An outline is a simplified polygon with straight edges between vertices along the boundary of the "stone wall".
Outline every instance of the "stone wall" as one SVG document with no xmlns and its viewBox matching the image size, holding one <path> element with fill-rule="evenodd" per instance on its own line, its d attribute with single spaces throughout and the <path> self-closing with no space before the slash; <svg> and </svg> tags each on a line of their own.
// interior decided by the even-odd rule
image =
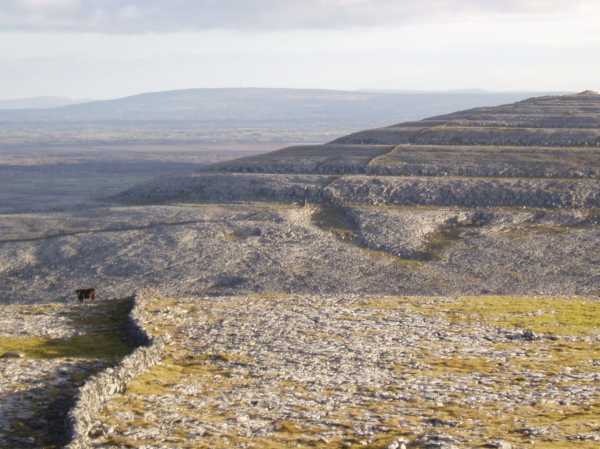
<svg viewBox="0 0 600 449">
<path fill-rule="evenodd" d="M 144 290 L 135 295 L 133 308 L 130 313 L 128 330 L 130 337 L 139 347 L 121 361 L 116 367 L 108 369 L 89 379 L 80 390 L 73 409 L 69 412 L 67 420 L 67 431 L 71 441 L 65 448 L 70 449 L 86 449 L 90 447 L 89 433 L 95 423 L 97 414 L 112 396 L 123 391 L 132 379 L 161 362 L 166 342 L 165 337 L 153 335 L 148 331 L 147 326 L 149 316 L 143 305 L 150 298 L 158 293 L 150 290 Z"/>
</svg>

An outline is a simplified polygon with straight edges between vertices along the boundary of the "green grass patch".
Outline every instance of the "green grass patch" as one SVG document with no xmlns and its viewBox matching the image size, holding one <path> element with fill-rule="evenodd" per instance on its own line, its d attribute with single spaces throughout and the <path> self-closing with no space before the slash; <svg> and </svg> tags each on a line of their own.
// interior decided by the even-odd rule
<svg viewBox="0 0 600 449">
<path fill-rule="evenodd" d="M 133 302 L 129 299 L 106 301 L 84 306 L 68 308 L 64 313 L 60 311 L 63 306 L 55 304 L 32 306 L 23 309 L 23 314 L 36 315 L 47 313 L 57 313 L 68 318 L 73 326 L 81 329 L 86 332 L 81 335 L 59 339 L 32 336 L 20 337 L 5 336 L 0 338 L 0 355 L 9 352 L 19 352 L 25 357 L 37 359 L 72 358 L 102 359 L 115 362 L 131 352 L 131 345 L 127 343 L 126 328 L 128 317 Z"/>
<path fill-rule="evenodd" d="M 425 250 L 419 256 L 419 258 L 429 261 L 441 260 L 441 256 L 443 252 L 455 243 L 461 240 L 461 228 L 457 226 L 444 226 L 437 231 L 429 235 Z"/>
<path fill-rule="evenodd" d="M 496 372 L 500 369 L 497 364 L 484 357 L 458 357 L 441 358 L 426 358 L 424 360 L 430 368 L 424 372 L 429 376 L 437 377 L 441 375 L 467 374 L 474 373 L 487 374 Z"/>
<path fill-rule="evenodd" d="M 506 366 L 506 370 L 518 374 L 524 371 L 531 371 L 545 374 L 549 376 L 555 375 L 560 373 L 566 368 L 571 369 L 571 374 L 580 373 L 588 373 L 593 369 L 592 365 L 595 360 L 600 360 L 600 347 L 592 342 L 572 341 L 544 341 L 529 342 L 526 347 L 526 351 L 525 355 L 511 358 L 509 362 Z M 496 350 L 509 350 L 514 347 L 514 344 L 503 343 L 495 345 Z"/>
<path fill-rule="evenodd" d="M 52 339 L 40 337 L 0 337 L 0 355 L 9 352 L 18 352 L 27 358 L 42 359 L 65 358 L 82 358 L 111 360 L 118 360 L 128 354 L 132 348 L 123 341 L 122 335 L 115 334 L 99 333 L 72 337 L 65 339 Z"/>
<path fill-rule="evenodd" d="M 443 311 L 449 315 L 451 320 L 458 322 L 467 321 L 475 321 L 504 328 L 512 328 L 529 329 L 535 332 L 559 335 L 584 336 L 600 334 L 600 301 L 582 298 L 501 296 L 480 296 L 478 297 L 461 297 L 456 301 L 445 305 Z"/>
<path fill-rule="evenodd" d="M 217 353 L 219 354 L 203 354 L 199 356 L 183 355 L 176 359 L 171 357 L 133 380 L 128 387 L 126 392 L 141 395 L 159 395 L 166 394 L 175 386 L 182 383 L 187 379 L 206 380 L 206 385 L 211 387 L 211 390 L 218 391 L 219 387 L 224 388 L 229 388 L 229 383 L 226 379 L 230 376 L 227 365 L 240 365 L 249 363 L 250 359 L 240 354 Z"/>
</svg>

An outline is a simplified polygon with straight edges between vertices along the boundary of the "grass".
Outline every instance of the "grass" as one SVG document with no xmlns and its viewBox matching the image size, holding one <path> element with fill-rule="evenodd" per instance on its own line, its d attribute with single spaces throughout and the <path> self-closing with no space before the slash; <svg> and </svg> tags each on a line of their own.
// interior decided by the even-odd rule
<svg viewBox="0 0 600 449">
<path fill-rule="evenodd" d="M 229 367 L 252 362 L 244 354 L 220 353 L 219 354 L 185 355 L 176 359 L 172 357 L 133 380 L 128 387 L 126 393 L 112 400 L 103 413 L 103 421 L 124 431 L 131 427 L 156 427 L 152 422 L 147 422 L 142 418 L 154 407 L 151 396 L 173 394 L 183 385 L 190 384 L 196 385 L 202 390 L 195 393 L 206 398 L 216 397 L 234 389 L 244 388 L 252 384 L 252 379 L 239 373 L 234 376 Z M 315 424 L 308 424 L 295 420 L 283 420 L 276 423 L 273 432 L 263 437 L 248 437 L 235 433 L 208 434 L 199 441 L 190 441 L 184 428 L 175 432 L 179 440 L 178 447 L 193 449 L 222 449 L 234 447 L 243 447 L 261 449 L 313 448 L 336 449 L 341 447 L 356 448 L 384 449 L 393 441 L 396 434 L 379 436 L 372 444 L 362 444 L 363 437 L 351 433 L 351 425 L 347 429 L 347 434 L 327 439 L 323 437 L 321 425 Z M 180 416 L 185 416 L 201 422 L 219 424 L 235 418 L 236 414 L 235 410 L 224 410 L 215 408 L 209 405 L 200 409 L 188 408 L 182 405 L 178 412 Z M 106 443 L 121 445 L 128 447 L 139 447 L 153 442 L 112 436 Z M 303 384 L 292 382 L 280 381 L 281 393 L 289 390 L 299 395 L 304 388 Z M 124 422 L 114 416 L 123 410 L 135 413 L 135 419 L 131 422 Z"/>
<path fill-rule="evenodd" d="M 186 373 L 184 367 L 178 365 L 169 360 L 152 368 L 138 377 L 127 387 L 127 392 L 144 396 L 149 395 L 159 395 L 168 393 L 171 387 L 180 382 L 182 378 Z"/>
<path fill-rule="evenodd" d="M 129 353 L 131 348 L 123 341 L 120 335 L 113 335 L 105 333 L 99 333 L 73 337 L 66 339 L 51 339 L 39 337 L 0 337 L 0 354 L 8 352 L 18 352 L 29 358 L 42 359 L 65 358 L 86 358 L 112 360 L 117 360 Z"/>
<path fill-rule="evenodd" d="M 426 374 L 430 376 L 448 375 L 478 373 L 484 373 L 488 374 L 496 371 L 500 368 L 485 357 L 478 357 L 468 356 L 462 357 L 455 356 L 447 358 L 430 358 L 424 359 L 430 367 Z"/>
<path fill-rule="evenodd" d="M 497 296 L 466 296 L 455 298 L 385 297 L 365 299 L 357 303 L 357 307 L 380 310 L 395 310 L 408 308 L 412 311 L 429 316 L 438 315 L 456 323 L 478 323 L 501 328 L 530 330 L 537 333 L 580 337 L 600 335 L 600 300 L 580 297 Z"/>
<path fill-rule="evenodd" d="M 442 226 L 439 230 L 428 235 L 425 248 L 418 256 L 418 258 L 427 261 L 432 261 L 441 260 L 444 251 L 455 243 L 461 240 L 461 228 L 457 226 Z"/>
<path fill-rule="evenodd" d="M 443 298 L 432 298 L 412 296 L 383 296 L 381 297 L 374 297 L 362 299 L 356 303 L 356 307 L 361 308 L 378 311 L 395 310 L 408 310 L 413 313 L 415 312 L 429 316 L 443 311 L 448 304 L 453 304 L 455 300 Z"/>
<path fill-rule="evenodd" d="M 293 296 L 289 292 L 277 291 L 263 291 L 261 292 L 256 292 L 247 294 L 246 297 L 251 300 L 266 300 L 271 301 L 284 300 L 288 300 Z"/>
<path fill-rule="evenodd" d="M 223 234 L 223 239 L 226 241 L 231 242 L 235 242 L 243 240 L 244 239 L 235 232 L 227 232 Z"/>
<path fill-rule="evenodd" d="M 452 321 L 473 321 L 504 328 L 513 328 L 528 329 L 538 333 L 545 333 L 559 335 L 584 336 L 600 334 L 600 301 L 582 298 L 501 296 L 478 296 L 476 297 L 463 297 L 444 306 L 444 312 L 449 315 Z"/>
<path fill-rule="evenodd" d="M 51 449 L 65 446 L 67 435 L 62 431 L 67 410 L 72 407 L 77 387 L 83 384 L 88 377 L 96 373 L 103 366 L 115 364 L 132 350 L 125 337 L 125 327 L 132 304 L 131 298 L 122 300 L 104 301 L 84 306 L 67 307 L 56 304 L 29 306 L 23 306 L 18 310 L 25 315 L 36 315 L 47 314 L 66 317 L 70 320 L 72 326 L 85 333 L 68 338 L 57 339 L 30 336 L 22 337 L 0 337 L 0 356 L 6 352 L 17 352 L 30 359 L 59 359 L 57 367 L 64 362 L 60 359 L 80 359 L 78 365 L 89 367 L 83 371 L 75 370 L 69 373 L 69 384 L 59 386 L 47 385 L 34 400 L 27 399 L 29 392 L 25 390 L 18 394 L 24 394 L 24 407 L 31 407 L 32 416 L 21 420 L 11 419 L 6 433 L 9 439 L 22 437 L 33 438 L 34 446 Z M 96 365 L 97 360 L 108 362 Z M 18 447 L 14 444 L 8 447 Z"/>
<path fill-rule="evenodd" d="M 147 313 L 155 315 L 160 315 L 166 311 L 173 310 L 178 310 L 175 306 L 179 303 L 176 299 L 170 298 L 154 297 L 152 300 L 145 304 L 144 308 Z M 146 330 L 152 335 L 160 336 L 161 335 L 171 334 L 175 331 L 176 327 L 171 320 L 153 320 L 146 324 Z M 189 308 L 193 308 L 192 304 Z"/>
<path fill-rule="evenodd" d="M 243 355 L 219 353 L 220 354 L 205 354 L 198 356 L 183 354 L 178 358 L 170 358 L 139 376 L 128 386 L 127 391 L 141 396 L 167 394 L 171 388 L 189 378 L 200 379 L 205 379 L 215 390 L 218 386 L 217 378 L 221 379 L 230 377 L 228 369 L 220 365 L 241 365 L 249 363 L 249 359 Z"/>
<path fill-rule="evenodd" d="M 600 359 L 600 350 L 592 342 L 561 340 L 521 342 L 490 343 L 490 351 L 519 350 L 520 355 L 497 361 L 491 356 L 469 353 L 469 348 L 454 352 L 448 357 L 440 356 L 434 347 L 419 358 L 420 368 L 403 369 L 400 359 L 395 367 L 399 375 L 425 376 L 444 381 L 450 380 L 467 388 L 475 388 L 480 384 L 498 394 L 498 398 L 470 406 L 461 389 L 445 403 L 421 399 L 407 400 L 385 399 L 362 403 L 353 408 L 337 409 L 326 419 L 337 422 L 335 436 L 327 436 L 325 424 L 294 419 L 287 419 L 274 423 L 274 429 L 261 437 L 248 437 L 225 428 L 223 432 L 210 431 L 199 440 L 190 439 L 183 426 L 173 433 L 171 442 L 182 449 L 246 447 L 260 449 L 314 448 L 331 449 L 343 447 L 351 448 L 384 449 L 398 437 L 407 437 L 413 441 L 418 435 L 407 433 L 408 422 L 416 426 L 428 417 L 457 422 L 457 427 L 444 427 L 442 432 L 468 442 L 468 447 L 481 447 L 492 440 L 501 439 L 519 447 L 524 444 L 534 449 L 593 449 L 598 442 L 566 440 L 567 435 L 588 433 L 600 428 L 600 398 L 592 398 L 571 406 L 546 403 L 524 404 L 508 409 L 502 399 L 502 393 L 514 388 L 541 388 L 523 375 L 524 371 L 535 371 L 546 375 L 549 380 L 567 366 L 588 374 L 596 370 L 588 363 L 593 359 Z M 194 355 L 185 352 L 185 348 L 172 348 L 172 357 L 134 380 L 125 394 L 112 401 L 101 420 L 126 432 L 131 426 L 157 428 L 160 423 L 146 422 L 146 416 L 169 395 L 181 394 L 183 385 L 193 386 L 194 394 L 206 400 L 206 407 L 187 407 L 185 399 L 177 408 L 178 415 L 218 428 L 236 418 L 236 407 L 221 408 L 211 405 L 211 400 L 235 391 L 255 388 L 251 366 L 255 362 L 242 353 L 209 353 Z M 363 298 L 356 302 L 357 312 L 376 313 L 398 310 L 449 319 L 457 323 L 479 323 L 506 328 L 526 328 L 542 333 L 582 336 L 593 335 L 599 328 L 600 302 L 582 298 L 506 297 L 485 297 L 438 298 L 398 297 Z M 368 415 L 387 416 L 385 425 L 366 443 L 367 437 L 354 433 L 355 424 Z M 281 397 L 290 394 L 310 399 L 314 393 L 304 383 L 281 380 L 273 392 Z M 521 428 L 557 427 L 557 441 L 537 437 L 530 445 Z M 131 447 L 156 444 L 156 442 L 114 437 L 113 443 Z M 135 420 L 121 423 L 113 414 L 125 410 L 135 412 Z M 280 295 L 266 293 L 263 299 L 259 293 L 254 299 L 280 300 Z M 565 377 L 566 387 L 583 384 L 584 380 L 571 380 Z M 330 394 L 326 389 L 320 395 Z M 166 305 L 157 303 L 159 309 Z M 156 395 L 165 397 L 153 399 Z"/>
<path fill-rule="evenodd" d="M 543 342 L 530 342 L 521 348 L 527 350 L 523 356 L 512 357 L 505 368 L 518 375 L 525 371 L 542 373 L 549 376 L 559 374 L 568 368 L 571 374 L 589 373 L 592 368 L 591 364 L 593 360 L 600 360 L 600 348 L 592 342 L 549 342 L 545 341 Z M 498 350 L 510 350 L 515 345 L 501 344 L 497 344 L 495 348 Z"/>
<path fill-rule="evenodd" d="M 553 406 L 549 405 L 539 406 L 523 405 L 507 412 L 499 410 L 492 404 L 480 404 L 476 408 L 468 407 L 458 403 L 451 403 L 431 409 L 436 418 L 454 420 L 465 423 L 470 421 L 473 425 L 469 428 L 464 427 L 452 429 L 452 433 L 461 433 L 469 435 L 470 447 L 475 447 L 495 439 L 500 439 L 510 442 L 518 447 L 522 444 L 528 442 L 529 438 L 523 435 L 520 430 L 524 428 L 534 428 L 557 427 L 562 435 L 572 435 L 589 432 L 600 425 L 600 404 L 592 404 L 585 406 Z M 565 439 L 555 440 L 538 437 L 526 446 L 536 449 L 596 449 L 599 443 L 591 441 L 570 441 Z"/>
<path fill-rule="evenodd" d="M 126 342 L 125 327 L 132 304 L 130 299 L 123 300 L 100 302 L 88 307 L 78 307 L 67 310 L 64 315 L 68 317 L 74 327 L 82 327 L 89 332 L 68 338 L 58 339 L 31 336 L 23 337 L 0 337 L 0 355 L 9 352 L 20 352 L 24 357 L 37 359 L 72 358 L 101 359 L 112 361 L 119 360 L 131 351 L 131 346 Z M 32 306 L 23 309 L 23 313 L 33 315 L 59 311 L 61 306 L 50 304 L 51 305 Z"/>
<path fill-rule="evenodd" d="M 393 297 L 369 298 L 356 303 L 357 309 L 367 309 L 383 317 L 387 316 L 385 311 L 402 310 L 427 316 L 438 316 L 459 324 L 482 324 L 507 329 L 528 329 L 540 334 L 563 336 L 584 337 L 600 334 L 600 301 L 585 298 L 519 297 L 477 296 L 479 297 L 441 298 Z M 545 340 L 514 343 L 496 343 L 492 350 L 501 351 L 512 351 L 518 343 L 525 352 L 523 356 L 511 357 L 506 365 L 500 366 L 490 362 L 487 358 L 459 354 L 449 358 L 442 358 L 424 353 L 421 361 L 428 366 L 423 374 L 435 376 L 474 373 L 487 374 L 504 370 L 514 378 L 525 371 L 530 371 L 552 375 L 558 374 L 568 367 L 574 373 L 585 373 L 590 371 L 592 360 L 600 360 L 600 347 L 593 342 L 582 340 Z M 347 319 L 359 319 L 350 315 Z M 395 369 L 402 370 L 400 365 Z"/>
<path fill-rule="evenodd" d="M 461 403 L 451 403 L 429 408 L 433 416 L 444 419 L 454 419 L 462 424 L 450 432 L 468 436 L 473 448 L 492 439 L 502 439 L 515 444 L 522 444 L 529 439 L 518 432 L 521 427 L 556 427 L 561 438 L 556 440 L 539 436 L 528 446 L 537 449 L 597 448 L 597 442 L 565 440 L 564 436 L 589 432 L 600 429 L 600 396 L 591 401 L 568 406 L 549 403 L 529 404 L 510 410 L 501 410 L 496 403 L 482 404 L 472 409 Z M 467 376 L 462 382 L 486 377 L 498 393 L 527 381 L 524 372 L 536 372 L 545 376 L 549 379 L 569 368 L 571 374 L 598 372 L 591 365 L 592 360 L 600 360 L 600 350 L 594 342 L 563 340 L 553 341 L 538 341 L 495 344 L 495 350 L 513 350 L 518 347 L 524 355 L 510 358 L 503 364 L 498 364 L 485 357 L 474 357 L 467 354 L 443 358 L 425 353 L 420 361 L 427 367 L 420 370 L 418 374 L 433 377 Z M 600 302 L 582 298 L 500 297 L 463 297 L 453 301 L 440 303 L 438 310 L 425 308 L 421 310 L 448 315 L 452 321 L 483 323 L 505 328 L 531 329 L 536 332 L 583 337 L 598 333 L 600 322 Z M 558 383 L 566 387 L 572 387 L 589 381 L 571 379 L 567 377 Z M 402 304 L 417 304 L 413 301 L 397 301 L 398 306 Z M 398 365 L 397 370 L 403 372 L 403 367 Z M 388 301 L 388 306 L 393 307 L 394 302 Z"/>
<path fill-rule="evenodd" d="M 42 305 L 34 305 L 20 306 L 19 313 L 23 315 L 47 315 L 45 314 L 60 312 L 60 310 L 64 308 L 64 306 L 60 304 L 46 304 Z"/>
</svg>

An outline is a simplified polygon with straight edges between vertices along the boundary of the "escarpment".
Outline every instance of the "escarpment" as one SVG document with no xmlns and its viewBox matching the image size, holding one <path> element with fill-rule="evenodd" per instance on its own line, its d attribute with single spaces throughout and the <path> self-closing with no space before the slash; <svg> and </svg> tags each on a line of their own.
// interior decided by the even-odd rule
<svg viewBox="0 0 600 449">
<path fill-rule="evenodd" d="M 534 98 L 510 105 L 475 109 L 353 134 L 324 145 L 290 147 L 270 153 L 213 165 L 204 173 L 181 177 L 163 178 L 124 192 L 118 199 L 132 203 L 190 201 L 213 202 L 259 201 L 378 204 L 477 207 L 598 208 L 600 203 L 600 95 L 588 91 L 577 95 Z"/>
<path fill-rule="evenodd" d="M 567 147 L 573 146 L 600 147 L 600 95 L 590 91 L 575 95 L 553 96 L 533 98 L 513 104 L 494 107 L 479 108 L 435 117 L 418 122 L 403 123 L 384 128 L 363 131 L 335 140 L 336 144 L 396 144 L 409 143 L 419 145 L 435 144 L 452 145 L 489 145 Z"/>
</svg>

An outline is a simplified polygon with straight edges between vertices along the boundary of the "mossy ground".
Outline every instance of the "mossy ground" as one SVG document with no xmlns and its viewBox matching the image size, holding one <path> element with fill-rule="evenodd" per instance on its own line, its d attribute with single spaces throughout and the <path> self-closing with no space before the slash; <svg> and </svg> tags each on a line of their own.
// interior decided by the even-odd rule
<svg viewBox="0 0 600 449">
<path fill-rule="evenodd" d="M 504 440 L 518 447 L 525 445 L 534 449 L 595 449 L 598 442 L 568 438 L 600 431 L 600 388 L 596 395 L 562 404 L 552 398 L 512 403 L 505 399 L 534 389 L 544 396 L 545 387 L 560 390 L 593 389 L 594 375 L 600 374 L 600 349 L 592 338 L 597 334 L 600 317 L 600 302 L 588 298 L 490 297 L 451 298 L 369 297 L 354 299 L 338 319 L 374 323 L 369 332 L 377 333 L 390 317 L 423 317 L 434 328 L 436 322 L 443 323 L 447 332 L 461 334 L 488 332 L 492 335 L 495 329 L 530 329 L 538 333 L 555 335 L 558 339 L 481 341 L 480 349 L 432 338 L 429 345 L 405 349 L 406 359 L 395 359 L 390 366 L 399 382 L 408 378 L 417 385 L 445 385 L 456 390 L 442 401 L 417 395 L 401 398 L 408 393 L 401 383 L 370 387 L 369 391 L 355 391 L 358 396 L 372 398 L 351 406 L 343 405 L 327 412 L 323 420 L 311 421 L 288 419 L 273 421 L 263 434 L 252 436 L 236 431 L 235 423 L 240 411 L 234 404 L 219 406 L 219 401 L 260 387 L 260 381 L 251 374 L 258 361 L 243 351 L 232 353 L 212 352 L 192 353 L 182 346 L 171 347 L 171 357 L 131 383 L 127 392 L 111 402 L 103 414 L 102 420 L 119 430 L 103 443 L 120 447 L 137 447 L 160 444 L 152 438 L 142 439 L 124 435 L 133 427 L 148 429 L 162 428 L 156 406 L 169 398 L 183 398 L 171 412 L 189 421 L 169 433 L 170 444 L 187 449 L 222 449 L 234 447 L 278 449 L 291 448 L 360 448 L 383 449 L 399 437 L 412 441 L 410 449 L 418 449 L 417 440 L 429 419 L 443 422 L 435 431 L 456 438 L 466 448 L 481 448 L 491 441 Z M 294 398 L 308 403 L 339 394 L 336 388 L 315 390 L 311 384 L 282 378 L 273 380 L 269 388 L 279 399 Z M 208 303 L 202 308 L 190 303 L 174 305 L 218 324 L 229 307 L 242 306 L 248 300 L 283 305 L 294 302 L 294 296 L 273 294 L 220 304 L 212 310 Z M 357 422 L 378 422 L 376 429 L 368 438 L 357 432 Z M 206 401 L 203 407 L 194 407 L 184 399 L 189 385 L 194 387 L 194 397 Z M 532 438 L 526 433 L 531 429 L 551 429 L 546 433 Z M 198 426 L 212 429 L 199 438 L 192 433 Z M 310 338 L 335 340 L 339 335 L 317 334 Z M 133 412 L 133 420 L 121 421 L 119 414 Z M 469 398 L 483 393 L 487 399 L 471 403 Z"/>
<path fill-rule="evenodd" d="M 83 329 L 85 333 L 62 339 L 54 339 L 34 336 L 18 337 L 5 336 L 0 338 L 0 354 L 7 352 L 19 352 L 25 357 L 43 359 L 66 358 L 84 358 L 110 360 L 114 361 L 119 360 L 131 350 L 131 346 L 127 342 L 125 331 L 127 316 L 131 307 L 131 300 L 125 300 L 105 302 L 79 308 L 67 309 L 64 313 L 70 320 L 72 326 Z M 61 305 L 45 305 L 39 306 L 23 307 L 24 314 L 34 315 L 47 313 L 49 309 L 60 310 Z"/>
<path fill-rule="evenodd" d="M 37 337 L 0 337 L 0 354 L 7 352 L 20 352 L 24 357 L 31 358 L 51 359 L 58 358 L 86 358 L 97 359 L 118 360 L 130 351 L 130 347 L 124 342 L 122 337 L 118 335 L 112 335 L 104 333 L 99 333 L 73 337 L 66 339 L 52 339 Z"/>
<path fill-rule="evenodd" d="M 587 341 L 585 337 L 600 335 L 600 301 L 586 298 L 544 297 L 505 297 L 483 296 L 433 300 L 416 298 L 377 298 L 361 303 L 374 310 L 412 310 L 427 315 L 437 315 L 455 323 L 491 326 L 506 329 L 527 329 L 538 333 L 577 339 L 546 339 L 534 341 L 496 344 L 493 350 L 508 351 L 518 348 L 522 355 L 499 361 L 491 356 L 471 356 L 467 351 L 451 357 L 438 357 L 424 350 L 420 358 L 423 368 L 415 371 L 415 375 L 468 381 L 471 374 L 494 383 L 496 391 L 500 394 L 521 382 L 527 382 L 526 373 L 534 373 L 550 382 L 552 378 L 567 372 L 571 375 L 599 374 L 600 346 L 594 341 Z M 555 427 L 558 434 L 569 435 L 584 434 L 600 430 L 600 388 L 595 401 L 569 406 L 542 402 L 502 411 L 493 403 L 470 409 L 460 402 L 428 407 L 430 412 L 435 418 L 455 420 L 462 423 L 475 422 L 472 428 L 461 426 L 461 432 L 467 431 L 471 436 L 469 447 L 477 447 L 477 440 L 482 445 L 491 439 L 503 439 L 520 445 L 528 440 L 518 433 L 525 427 Z M 598 442 L 543 439 L 528 443 L 528 447 L 539 449 L 597 448 Z M 576 387 L 594 380 L 571 380 L 567 377 L 559 383 L 565 388 Z M 405 367 L 401 364 L 397 370 L 404 371 Z M 481 434 L 478 438 L 475 426 Z"/>
<path fill-rule="evenodd" d="M 452 321 L 480 322 L 489 325 L 505 328 L 515 328 L 528 329 L 538 333 L 545 333 L 559 335 L 583 336 L 600 334 L 600 301 L 596 300 L 576 297 L 533 297 L 511 296 L 481 296 L 477 297 L 463 297 L 449 304 L 443 309 L 443 313 L 447 313 Z"/>
<path fill-rule="evenodd" d="M 469 296 L 453 298 L 395 297 L 368 298 L 357 303 L 357 307 L 365 307 L 373 311 L 406 309 L 429 316 L 436 315 L 455 323 L 469 323 L 495 326 L 500 328 L 532 330 L 537 333 L 544 333 L 563 336 L 583 336 L 600 335 L 600 300 L 582 297 L 505 296 Z"/>
<path fill-rule="evenodd" d="M 41 363 L 59 371 L 49 371 L 48 379 L 31 379 L 32 382 L 48 382 L 49 386 L 44 388 L 32 388 L 27 384 L 11 386 L 11 392 L 5 392 L 3 400 L 8 401 L 11 397 L 20 404 L 20 408 L 30 410 L 31 414 L 28 418 L 11 418 L 11 414 L 7 413 L 9 430 L 0 434 L 0 449 L 15 449 L 19 447 L 52 449 L 62 447 L 68 442 L 65 427 L 66 414 L 73 405 L 77 389 L 92 375 L 105 368 L 118 362 L 134 348 L 127 340 L 125 328 L 132 305 L 132 300 L 128 298 L 123 300 L 105 301 L 72 307 L 56 304 L 29 306 L 18 306 L 18 313 L 35 320 L 35 316 L 49 313 L 68 318 L 67 322 L 61 321 L 61 325 L 74 327 L 79 334 L 66 338 L 58 339 L 33 336 L 0 336 L 0 355 L 9 352 L 18 352 L 24 358 L 15 362 L 9 360 L 5 363 L 24 363 L 29 367 L 32 363 Z M 55 384 L 60 376 L 61 384 Z"/>
</svg>

